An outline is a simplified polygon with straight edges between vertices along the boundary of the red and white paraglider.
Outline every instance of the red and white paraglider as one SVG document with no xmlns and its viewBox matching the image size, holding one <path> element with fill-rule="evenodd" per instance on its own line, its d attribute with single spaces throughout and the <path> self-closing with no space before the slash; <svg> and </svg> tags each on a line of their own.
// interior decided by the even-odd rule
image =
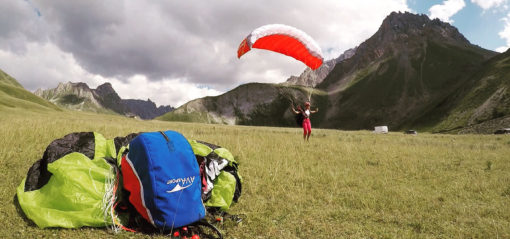
<svg viewBox="0 0 510 239">
<path fill-rule="evenodd" d="M 319 68 L 323 62 L 323 58 L 321 50 L 317 43 L 308 35 L 304 32 L 296 28 L 281 24 L 273 24 L 260 27 L 252 31 L 241 43 L 238 49 L 238 59 L 253 48 L 264 49 L 280 53 L 294 58 L 304 63 L 313 70 Z"/>
</svg>

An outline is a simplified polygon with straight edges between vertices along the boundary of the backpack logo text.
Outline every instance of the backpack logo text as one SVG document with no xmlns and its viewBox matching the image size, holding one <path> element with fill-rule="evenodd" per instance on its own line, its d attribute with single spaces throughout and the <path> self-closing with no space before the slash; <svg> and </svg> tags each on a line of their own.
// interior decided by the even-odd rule
<svg viewBox="0 0 510 239">
<path fill-rule="evenodd" d="M 189 187 L 193 184 L 195 177 L 196 176 L 192 176 L 192 177 L 183 178 L 173 179 L 167 181 L 167 184 L 176 184 L 174 188 L 172 190 L 168 191 L 165 192 L 170 193 L 171 193 L 183 190 Z M 182 183 L 182 187 L 181 185 Z"/>
</svg>

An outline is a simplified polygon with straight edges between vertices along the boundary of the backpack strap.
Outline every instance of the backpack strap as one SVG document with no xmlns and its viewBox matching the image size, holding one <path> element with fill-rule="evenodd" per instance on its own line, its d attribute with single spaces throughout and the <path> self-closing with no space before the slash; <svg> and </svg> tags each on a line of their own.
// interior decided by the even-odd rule
<svg viewBox="0 0 510 239">
<path fill-rule="evenodd" d="M 203 226 L 211 229 L 215 232 L 218 237 L 218 239 L 223 239 L 222 233 L 213 225 L 204 218 L 202 218 L 202 219 L 190 225 L 192 226 L 196 226 L 198 227 Z"/>
<path fill-rule="evenodd" d="M 169 137 L 162 131 L 157 131 L 162 134 L 162 135 L 165 139 L 167 142 L 167 146 L 170 152 L 173 152 L 174 151 L 174 147 L 172 141 L 170 141 Z"/>
<path fill-rule="evenodd" d="M 157 131 L 160 133 L 161 133 L 168 143 L 169 141 L 170 143 L 170 140 L 166 134 L 162 131 Z"/>
</svg>

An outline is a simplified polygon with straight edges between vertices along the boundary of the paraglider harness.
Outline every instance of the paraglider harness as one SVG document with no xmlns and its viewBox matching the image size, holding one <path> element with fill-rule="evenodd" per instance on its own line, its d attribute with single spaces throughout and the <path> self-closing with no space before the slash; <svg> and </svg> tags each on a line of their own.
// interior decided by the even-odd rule
<svg viewBox="0 0 510 239">
<path fill-rule="evenodd" d="M 127 231 L 138 231 L 148 233 L 153 233 L 158 232 L 168 233 L 176 238 L 190 238 L 194 235 L 201 235 L 206 238 L 214 238 L 213 233 L 219 238 L 223 238 L 222 233 L 212 224 L 222 223 L 224 219 L 229 219 L 237 223 L 242 222 L 242 217 L 228 214 L 225 210 L 229 208 L 232 202 L 237 202 L 241 194 L 241 180 L 240 176 L 237 172 L 237 164 L 228 150 L 212 144 L 200 141 L 193 140 L 185 143 L 191 145 L 193 149 L 192 157 L 198 164 L 197 172 L 199 177 L 193 179 L 200 182 L 198 189 L 200 204 L 192 205 L 176 205 L 185 208 L 189 208 L 193 211 L 196 208 L 202 208 L 206 206 L 207 213 L 191 223 L 182 223 L 173 227 L 158 226 L 150 223 L 146 218 L 142 216 L 139 209 L 134 206 L 130 199 L 130 192 L 126 189 L 129 187 L 123 187 L 121 193 L 121 205 L 117 205 L 113 208 L 119 214 L 128 212 L 129 218 L 126 227 L 116 221 L 118 227 Z M 131 155 L 137 142 L 135 138 L 125 150 L 122 154 L 122 168 L 125 164 L 125 159 Z M 230 192 L 221 192 L 223 187 L 214 187 L 216 184 L 221 183 L 225 176 L 230 179 L 229 183 L 236 186 L 230 188 Z M 167 137 L 172 131 L 158 132 L 169 142 L 176 144 L 176 137 Z M 125 181 L 126 175 L 123 174 L 125 170 L 121 169 L 117 175 L 122 175 Z M 182 201 L 191 200 L 179 195 L 178 200 Z M 170 200 L 164 201 L 167 205 Z M 191 216 L 197 213 L 190 212 Z M 168 195 L 168 191 L 162 195 Z M 187 188 L 179 192 L 187 190 Z"/>
</svg>

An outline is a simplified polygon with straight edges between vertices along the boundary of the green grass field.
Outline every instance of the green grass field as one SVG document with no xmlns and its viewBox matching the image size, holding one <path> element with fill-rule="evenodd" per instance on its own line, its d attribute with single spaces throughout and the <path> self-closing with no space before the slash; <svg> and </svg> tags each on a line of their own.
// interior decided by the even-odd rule
<svg viewBox="0 0 510 239">
<path fill-rule="evenodd" d="M 179 131 L 189 138 L 202 140 L 223 146 L 231 151 L 240 163 L 240 172 L 244 178 L 243 193 L 238 204 L 234 205 L 229 213 L 246 215 L 245 221 L 236 226 L 227 223 L 221 227 L 227 238 L 510 238 L 510 137 L 486 135 L 445 135 L 423 134 L 412 136 L 399 133 L 376 135 L 366 131 L 344 131 L 315 129 L 309 143 L 302 142 L 301 130 L 296 128 L 249 127 L 135 120 L 109 115 L 63 111 L 31 113 L 21 109 L 5 107 L 0 109 L 0 222 L 0 238 L 34 238 L 38 237 L 71 238 L 130 238 L 151 236 L 124 232 L 114 234 L 104 228 L 58 229 L 39 229 L 21 217 L 14 202 L 15 190 L 32 164 L 41 157 L 46 147 L 53 140 L 75 131 L 98 131 L 108 138 L 126 135 L 131 132 L 164 130 L 169 129 Z"/>
</svg>

